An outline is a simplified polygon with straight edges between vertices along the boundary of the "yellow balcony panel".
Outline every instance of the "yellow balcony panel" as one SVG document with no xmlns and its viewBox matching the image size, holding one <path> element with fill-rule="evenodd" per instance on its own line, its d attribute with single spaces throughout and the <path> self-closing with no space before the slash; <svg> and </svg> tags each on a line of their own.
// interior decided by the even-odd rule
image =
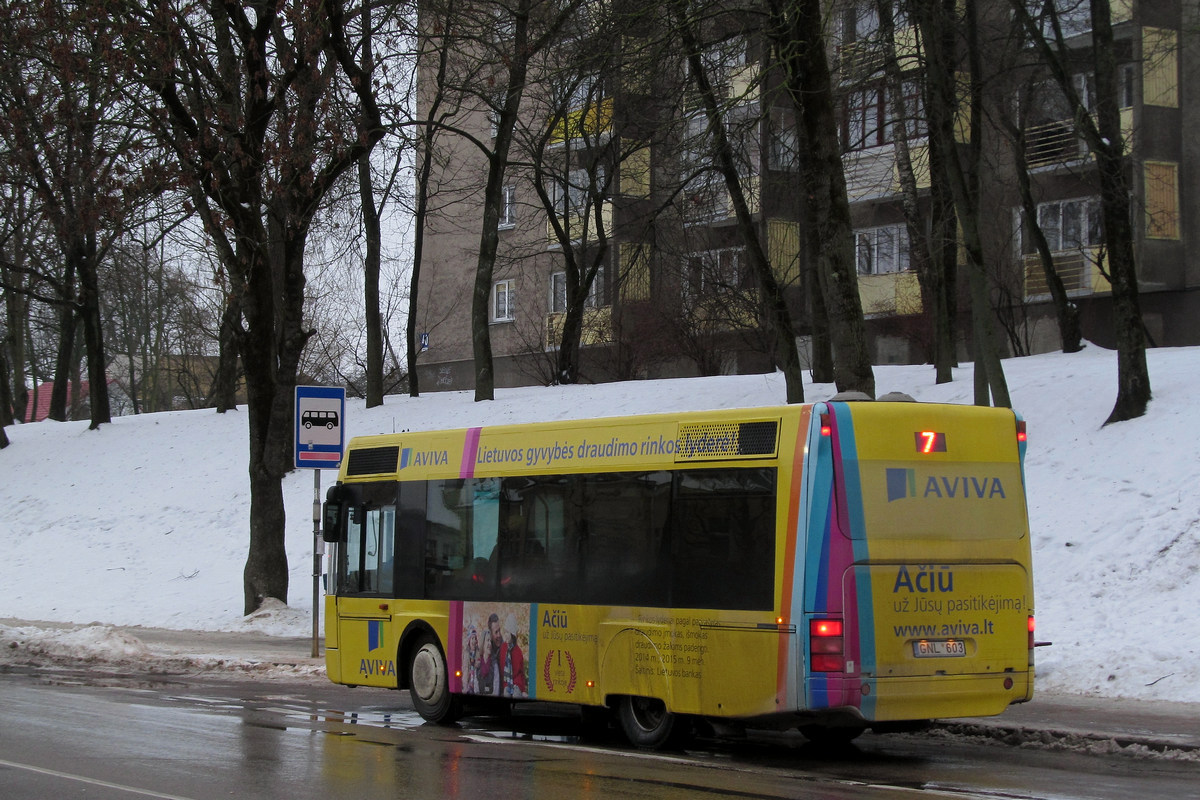
<svg viewBox="0 0 1200 800">
<path fill-rule="evenodd" d="M 573 243 L 588 243 L 598 241 L 599 238 L 594 210 L 589 208 L 586 215 L 582 214 L 571 214 L 557 218 L 568 234 Z M 612 225 L 612 203 L 606 201 L 601 204 L 600 213 L 600 224 L 611 237 Z M 546 223 L 546 232 L 548 241 L 553 246 L 561 245 L 552 222 L 549 218 Z"/>
<path fill-rule="evenodd" d="M 741 102 L 757 102 L 759 68 L 757 64 L 751 63 L 732 70 L 730 74 L 730 99 L 735 99 Z"/>
<path fill-rule="evenodd" d="M 613 342 L 610 305 L 596 308 L 584 308 L 580 341 L 581 346 L 591 346 Z M 546 317 L 544 346 L 546 350 L 557 349 L 561 344 L 562 326 L 566 316 L 565 312 L 550 312 Z"/>
<path fill-rule="evenodd" d="M 927 189 L 931 187 L 930 154 L 928 142 L 910 143 L 909 156 L 917 189 Z M 900 166 L 898 157 L 894 163 L 892 192 L 897 193 L 902 191 L 899 173 Z"/>
<path fill-rule="evenodd" d="M 620 163 L 620 192 L 627 197 L 637 197 L 642 198 L 649 197 L 651 189 L 651 149 L 646 147 L 630 150 L 629 140 L 622 140 L 622 150 L 629 153 Z"/>
<path fill-rule="evenodd" d="M 554 124 L 551 132 L 550 143 L 557 144 L 576 139 L 595 139 L 611 130 L 613 113 L 613 98 L 605 98 L 598 103 L 592 103 L 582 108 L 568 112 Z"/>
<path fill-rule="evenodd" d="M 864 314 L 919 314 L 922 310 L 920 289 L 915 271 L 902 272 L 874 275 L 858 275 L 859 292 Z"/>
</svg>

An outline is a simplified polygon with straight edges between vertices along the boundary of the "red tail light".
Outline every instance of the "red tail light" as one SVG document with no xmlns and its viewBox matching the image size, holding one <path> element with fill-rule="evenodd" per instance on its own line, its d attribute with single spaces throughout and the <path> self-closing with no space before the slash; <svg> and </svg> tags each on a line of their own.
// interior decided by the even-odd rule
<svg viewBox="0 0 1200 800">
<path fill-rule="evenodd" d="M 820 414 L 820 434 L 823 436 L 830 436 L 832 430 L 830 422 L 830 414 Z"/>
<path fill-rule="evenodd" d="M 814 672 L 845 672 L 843 622 L 839 619 L 812 619 L 810 623 L 810 669 Z"/>
<path fill-rule="evenodd" d="M 1035 617 L 1031 614 L 1028 618 L 1028 648 L 1032 650 L 1035 646 Z"/>
<path fill-rule="evenodd" d="M 1026 424 L 1025 420 L 1018 420 L 1016 423 L 1016 434 L 1018 442 L 1023 443 L 1027 441 Z"/>
</svg>

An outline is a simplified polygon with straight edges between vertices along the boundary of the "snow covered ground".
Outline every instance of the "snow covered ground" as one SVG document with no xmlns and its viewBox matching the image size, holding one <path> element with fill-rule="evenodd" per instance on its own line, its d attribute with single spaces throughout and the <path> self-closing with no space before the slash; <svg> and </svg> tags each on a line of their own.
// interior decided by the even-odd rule
<svg viewBox="0 0 1200 800">
<path fill-rule="evenodd" d="M 292 473 L 285 481 L 290 603 L 243 618 L 241 577 L 249 534 L 245 410 L 219 415 L 207 410 L 122 417 L 92 432 L 85 422 L 32 424 L 7 429 L 13 445 L 0 452 L 0 508 L 6 509 L 4 590 L 0 595 L 0 617 L 32 621 L 0 626 L 0 641 L 34 652 L 74 652 L 81 658 L 148 660 L 153 656 L 137 638 L 107 626 L 141 626 L 200 631 L 253 631 L 266 636 L 308 636 L 311 632 L 313 473 Z M 1027 479 L 1035 560 L 1037 638 L 1054 644 L 1038 650 L 1038 691 L 1200 703 L 1200 348 L 1161 349 L 1148 352 L 1154 398 L 1146 417 L 1102 428 L 1116 395 L 1116 354 L 1091 345 L 1079 355 L 1050 354 L 1003 362 L 1013 401 L 1028 423 Z M 746 407 L 784 402 L 782 376 L 761 375 L 580 386 L 499 390 L 495 402 L 474 403 L 470 392 L 388 397 L 383 407 L 365 410 L 361 401 L 347 402 L 347 428 L 350 435 L 691 409 Z M 876 366 L 878 392 L 903 391 L 922 401 L 971 403 L 973 375 L 969 364 L 956 371 L 954 383 L 936 386 L 931 366 Z M 808 400 L 829 399 L 832 385 L 805 386 Z M 67 632 L 35 621 L 100 625 Z M 335 480 L 334 472 L 323 472 L 322 488 Z"/>
</svg>

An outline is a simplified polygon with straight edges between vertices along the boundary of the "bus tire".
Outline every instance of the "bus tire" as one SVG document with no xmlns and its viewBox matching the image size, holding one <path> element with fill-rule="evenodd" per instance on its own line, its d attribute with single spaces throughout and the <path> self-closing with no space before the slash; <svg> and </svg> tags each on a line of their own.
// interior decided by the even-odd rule
<svg viewBox="0 0 1200 800">
<path fill-rule="evenodd" d="M 658 699 L 634 696 L 622 696 L 618 704 L 618 718 L 623 732 L 630 743 L 637 747 L 647 749 L 657 749 L 677 740 L 684 727 L 677 715 L 667 710 L 664 702 Z"/>
<path fill-rule="evenodd" d="M 461 714 L 462 707 L 461 698 L 451 693 L 449 689 L 447 664 L 444 655 L 435 637 L 429 634 L 422 634 L 410 652 L 409 669 L 409 691 L 414 708 L 425 720 L 440 724 L 448 724 L 456 721 Z"/>
</svg>

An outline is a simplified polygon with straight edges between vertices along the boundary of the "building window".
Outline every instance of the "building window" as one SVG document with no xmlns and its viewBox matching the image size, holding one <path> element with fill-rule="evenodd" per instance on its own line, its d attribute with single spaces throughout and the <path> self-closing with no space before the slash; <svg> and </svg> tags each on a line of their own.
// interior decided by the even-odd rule
<svg viewBox="0 0 1200 800">
<path fill-rule="evenodd" d="M 502 189 L 502 198 L 499 223 L 500 228 L 511 228 L 515 226 L 516 222 L 515 186 L 504 186 Z"/>
<path fill-rule="evenodd" d="M 494 282 L 491 297 L 491 322 L 506 322 L 515 320 L 515 281 L 508 279 Z"/>
<path fill-rule="evenodd" d="M 1052 43 L 1055 39 L 1055 22 L 1059 26 L 1065 39 L 1091 31 L 1090 3 L 1081 0 L 1053 0 L 1049 3 L 1044 0 L 1026 0 L 1026 9 L 1033 19 L 1039 24 L 1041 35 Z"/>
<path fill-rule="evenodd" d="M 600 102 L 605 96 L 604 85 L 597 74 L 590 74 L 582 77 L 569 93 L 567 108 L 571 110 L 581 109 L 592 106 Z"/>
<path fill-rule="evenodd" d="M 725 40 L 713 43 L 704 48 L 700 54 L 700 60 L 708 82 L 713 88 L 718 97 L 729 97 L 735 74 L 742 68 L 751 63 L 748 47 L 748 40 L 743 36 L 734 36 Z M 688 74 L 687 78 L 690 85 L 697 86 L 697 75 L 692 73 L 692 65 L 689 59 L 687 66 Z"/>
<path fill-rule="evenodd" d="M 881 86 L 862 89 L 848 93 L 844 102 L 843 124 L 842 128 L 843 146 L 846 151 L 861 150 L 892 143 L 899 132 L 903 131 L 909 139 L 924 137 L 927 133 L 923 96 L 920 83 L 912 80 L 903 82 L 901 102 L 897 103 L 889 95 L 889 91 Z"/>
<path fill-rule="evenodd" d="M 687 256 L 685 272 L 682 277 L 682 294 L 685 309 L 694 309 L 702 299 L 712 299 L 720 295 L 739 290 L 742 286 L 741 275 L 741 250 L 737 247 L 691 253 Z"/>
<path fill-rule="evenodd" d="M 551 286 L 550 309 L 551 313 L 565 313 L 568 307 L 566 272 L 556 272 L 551 275 Z M 594 277 L 585 304 L 585 308 L 595 308 L 601 305 L 600 300 L 602 284 L 602 272 L 598 271 Z"/>
<path fill-rule="evenodd" d="M 910 254 L 911 248 L 907 228 L 903 225 L 895 225 L 855 230 L 855 251 L 858 275 L 886 274 L 906 271 L 910 269 Z"/>
<path fill-rule="evenodd" d="M 1101 208 L 1099 198 L 1092 197 L 1042 203 L 1038 205 L 1038 224 L 1052 252 L 1075 250 L 1101 245 Z M 1025 242 L 1024 253 L 1036 252 L 1033 242 Z"/>
<path fill-rule="evenodd" d="M 848 93 L 845 103 L 845 118 L 843 130 L 844 149 L 849 150 L 856 150 L 868 148 L 883 144 L 885 127 L 884 94 L 878 89 L 864 89 Z"/>
<path fill-rule="evenodd" d="M 771 108 L 768 120 L 768 167 L 773 170 L 796 171 L 799 167 L 799 145 L 795 114 L 789 109 Z"/>
<path fill-rule="evenodd" d="M 486 112 L 489 131 L 489 136 L 494 139 L 498 134 L 499 125 L 501 113 L 506 102 L 506 97 L 504 93 L 492 93 L 486 100 Z"/>
<path fill-rule="evenodd" d="M 593 187 L 587 169 L 572 169 L 566 176 L 552 179 L 549 188 L 549 193 L 553 207 L 560 217 L 581 216 L 587 212 L 589 199 L 592 195 Z M 594 188 L 597 192 L 604 186 L 605 174 L 603 167 L 597 164 Z"/>
<path fill-rule="evenodd" d="M 866 2 L 848 3 L 842 8 L 839 16 L 840 40 L 843 46 L 850 45 L 860 41 L 870 39 L 878 32 L 879 26 L 878 10 L 874 2 Z"/>
<path fill-rule="evenodd" d="M 919 81 L 907 80 L 901 84 L 901 98 L 899 104 L 889 98 L 887 112 L 888 127 L 885 133 L 885 139 L 890 142 L 895 140 L 897 132 L 903 131 L 907 139 L 921 138 L 927 136 L 927 116 L 925 112 L 922 86 Z"/>
</svg>

